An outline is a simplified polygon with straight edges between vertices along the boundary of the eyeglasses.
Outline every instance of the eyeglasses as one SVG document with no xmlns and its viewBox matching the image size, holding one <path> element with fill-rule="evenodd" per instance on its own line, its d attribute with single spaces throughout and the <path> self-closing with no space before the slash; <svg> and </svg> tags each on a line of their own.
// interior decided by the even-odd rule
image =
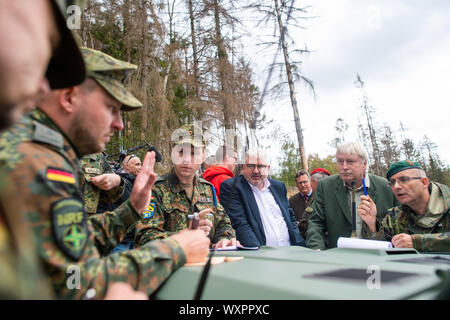
<svg viewBox="0 0 450 320">
<path fill-rule="evenodd" d="M 390 179 L 388 183 L 389 186 L 392 187 L 397 183 L 400 185 L 402 185 L 406 184 L 409 180 L 417 179 L 423 179 L 420 177 L 409 177 L 401 176 L 403 177 L 399 177 L 396 181 L 396 179 Z"/>
<path fill-rule="evenodd" d="M 297 182 L 297 184 L 301 185 L 305 185 L 309 183 L 309 181 L 299 181 L 301 182 Z"/>
<path fill-rule="evenodd" d="M 246 164 L 246 167 L 251 168 L 249 169 L 254 170 L 256 166 L 256 169 L 257 167 L 259 171 L 260 169 L 260 171 L 267 168 L 269 166 L 267 165 L 262 165 L 250 164 Z"/>
</svg>

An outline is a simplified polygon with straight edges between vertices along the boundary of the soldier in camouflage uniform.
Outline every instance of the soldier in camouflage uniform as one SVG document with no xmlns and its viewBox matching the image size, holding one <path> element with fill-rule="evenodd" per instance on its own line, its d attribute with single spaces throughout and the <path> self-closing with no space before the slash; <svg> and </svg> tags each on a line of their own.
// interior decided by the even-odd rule
<svg viewBox="0 0 450 320">
<path fill-rule="evenodd" d="M 89 214 L 94 214 L 98 212 L 99 201 L 109 204 L 113 203 L 122 197 L 125 189 L 125 182 L 118 174 L 113 173 L 105 158 L 105 154 L 101 152 L 82 157 L 81 162 L 83 175 L 82 182 L 82 189 L 85 206 L 85 211 Z"/>
<path fill-rule="evenodd" d="M 80 190 L 81 169 L 79 159 L 82 154 L 89 154 L 103 150 L 114 131 L 124 128 L 120 113 L 121 107 L 137 106 L 141 103 L 124 88 L 125 75 L 137 67 L 131 64 L 117 60 L 98 51 L 83 48 L 82 52 L 86 62 L 88 79 L 79 86 L 54 91 L 33 111 L 11 129 L 3 133 L 0 138 L 0 174 L 11 182 L 6 190 L 0 194 L 0 205 L 7 212 L 26 218 L 31 224 L 31 229 L 37 244 L 37 250 L 45 272 L 51 280 L 56 298 L 102 298 L 113 282 L 128 282 L 135 289 L 150 294 L 175 270 L 187 262 L 202 261 L 208 254 L 209 240 L 200 230 L 183 232 L 161 241 L 153 241 L 138 249 L 101 258 L 101 254 L 116 246 L 122 239 L 128 229 L 136 224 L 150 201 L 152 187 L 156 178 L 153 167 L 155 161 L 153 152 L 147 154 L 140 174 L 137 178 L 130 199 L 114 211 L 91 217 L 86 216 Z"/>
<path fill-rule="evenodd" d="M 450 217 L 449 212 L 450 192 L 447 186 L 434 182 L 430 183 L 419 163 L 408 160 L 404 160 L 391 165 L 387 173 L 387 178 L 396 197 L 402 205 L 390 209 L 382 221 L 376 220 L 376 205 L 366 196 L 358 210 L 358 213 L 370 229 L 364 234 L 365 238 L 391 241 L 395 247 L 414 248 L 419 251 L 432 252 L 450 252 Z"/>
<path fill-rule="evenodd" d="M 33 99 L 38 93 L 46 94 L 47 80 L 53 89 L 76 85 L 82 82 L 85 76 L 84 64 L 81 55 L 61 13 L 53 1 L 16 1 L 0 0 L 0 82 L 3 86 L 0 90 L 0 130 L 7 128 L 33 105 Z M 0 202 L 0 299 L 46 299 L 52 297 L 52 290 L 40 266 L 35 250 L 35 245 L 25 220 L 19 215 L 14 203 L 9 203 L 11 210 L 6 210 Z M 13 184 L 5 174 L 0 172 L 0 194 L 4 194 Z M 62 61 L 70 61 L 70 63 L 57 64 Z M 0 147 L 0 154 L 5 151 Z M 47 68 L 47 79 L 45 74 Z"/>
<path fill-rule="evenodd" d="M 176 232 L 187 228 L 189 224 L 189 216 L 199 211 L 201 218 L 199 228 L 205 231 L 209 236 L 214 248 L 224 247 L 230 245 L 236 245 L 235 232 L 227 215 L 218 200 L 212 184 L 196 175 L 198 170 L 205 159 L 204 146 L 201 130 L 198 126 L 186 125 L 175 131 L 172 137 L 175 143 L 172 149 L 172 161 L 174 165 L 170 172 L 158 177 L 152 192 L 152 199 L 144 220 L 136 226 L 136 245 L 140 246 L 154 239 L 164 239 Z"/>
</svg>

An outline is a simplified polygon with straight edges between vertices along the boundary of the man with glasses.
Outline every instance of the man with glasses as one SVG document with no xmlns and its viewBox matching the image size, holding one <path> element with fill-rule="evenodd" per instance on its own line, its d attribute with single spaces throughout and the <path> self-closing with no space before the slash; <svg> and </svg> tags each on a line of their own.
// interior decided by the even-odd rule
<svg viewBox="0 0 450 320">
<path fill-rule="evenodd" d="M 336 156 L 338 168 L 338 174 L 326 178 L 319 181 L 316 191 L 314 201 L 311 207 L 313 211 L 309 220 L 306 243 L 308 247 L 314 249 L 322 249 L 333 248 L 337 246 L 338 237 L 353 237 L 362 238 L 363 229 L 367 227 L 356 212 L 361 202 L 361 197 L 366 193 L 377 206 L 377 218 L 382 220 L 387 210 L 398 203 L 388 185 L 386 179 L 367 173 L 368 159 L 366 151 L 359 142 L 349 142 L 337 147 Z M 354 205 L 355 211 L 351 210 Z"/>
<path fill-rule="evenodd" d="M 268 178 L 270 168 L 264 150 L 257 149 L 246 151 L 245 160 L 241 170 L 242 175 L 224 181 L 221 186 L 221 202 L 230 218 L 233 227 L 236 231 L 237 239 L 242 245 L 250 247 L 273 246 L 305 245 L 305 241 L 300 235 L 294 213 L 289 207 L 286 187 L 282 182 Z"/>
<path fill-rule="evenodd" d="M 396 248 L 414 248 L 419 251 L 433 251 L 446 252 L 450 251 L 450 217 L 449 213 L 450 193 L 448 186 L 429 181 L 419 163 L 408 160 L 403 160 L 391 165 L 386 175 L 390 186 L 394 194 L 401 204 L 390 209 L 382 221 L 376 218 L 377 205 L 368 197 L 363 197 L 357 213 L 368 227 L 367 232 L 364 234 L 366 238 L 391 241 Z"/>
<path fill-rule="evenodd" d="M 307 207 L 312 203 L 313 197 L 313 191 L 311 185 L 311 179 L 309 174 L 306 170 L 302 169 L 297 172 L 295 177 L 296 181 L 296 185 L 299 191 L 298 193 L 289 198 L 289 205 L 293 210 L 298 223 L 303 216 Z M 306 234 L 302 234 L 302 237 L 307 235 Z"/>
</svg>

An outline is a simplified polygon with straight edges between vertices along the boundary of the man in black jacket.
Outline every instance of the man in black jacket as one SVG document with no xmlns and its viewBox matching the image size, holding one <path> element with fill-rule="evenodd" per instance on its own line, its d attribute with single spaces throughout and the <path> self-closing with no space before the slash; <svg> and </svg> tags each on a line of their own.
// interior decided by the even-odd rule
<svg viewBox="0 0 450 320">
<path fill-rule="evenodd" d="M 141 161 L 138 156 L 133 154 L 126 157 L 123 162 L 123 170 L 117 171 L 117 174 L 124 180 L 125 184 L 125 189 L 123 194 L 121 198 L 112 204 L 108 205 L 101 203 L 100 207 L 103 209 L 107 209 L 108 211 L 113 210 L 128 199 L 131 193 L 134 183 L 136 177 L 140 171 L 142 166 Z M 135 228 L 131 228 L 128 232 L 125 237 L 119 245 L 113 249 L 110 253 L 118 252 L 133 249 L 134 247 L 134 238 Z"/>
</svg>

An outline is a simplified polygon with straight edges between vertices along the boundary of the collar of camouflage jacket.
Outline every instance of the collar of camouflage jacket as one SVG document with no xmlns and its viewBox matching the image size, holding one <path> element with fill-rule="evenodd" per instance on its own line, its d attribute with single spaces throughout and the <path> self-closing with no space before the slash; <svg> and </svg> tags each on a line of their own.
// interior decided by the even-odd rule
<svg viewBox="0 0 450 320">
<path fill-rule="evenodd" d="M 168 175 L 168 180 L 170 187 L 172 191 L 177 193 L 183 191 L 184 189 L 181 184 L 177 176 L 173 167 L 172 167 Z M 194 177 L 193 183 L 193 187 L 195 187 L 196 186 L 198 182 L 198 178 L 196 174 Z"/>
<path fill-rule="evenodd" d="M 440 221 L 442 217 L 448 210 L 448 203 L 449 199 L 448 195 L 448 187 L 432 182 L 431 185 L 431 193 L 426 214 L 422 217 L 417 220 L 416 224 L 421 227 L 429 228 L 435 225 Z"/>
<path fill-rule="evenodd" d="M 35 108 L 31 113 L 31 117 L 35 120 L 39 122 L 56 131 L 61 134 L 70 146 L 74 151 L 78 159 L 82 159 L 82 155 L 81 155 L 76 147 L 66 135 L 59 127 L 45 112 L 38 108 Z"/>
</svg>

